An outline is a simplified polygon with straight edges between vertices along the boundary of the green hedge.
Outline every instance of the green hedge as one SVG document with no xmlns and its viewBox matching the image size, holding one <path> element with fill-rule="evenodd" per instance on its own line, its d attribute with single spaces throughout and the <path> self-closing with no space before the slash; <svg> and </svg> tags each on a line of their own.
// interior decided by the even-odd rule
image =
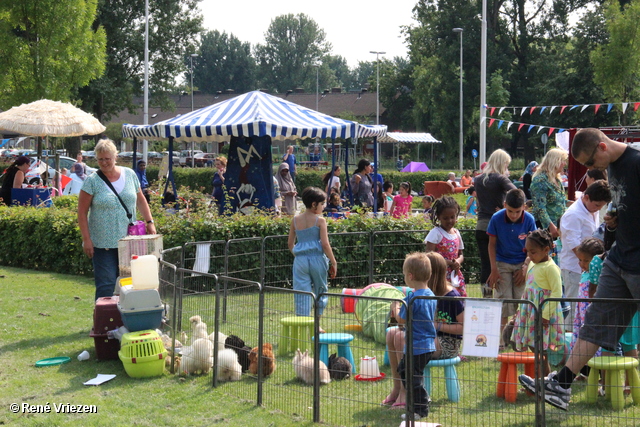
<svg viewBox="0 0 640 427">
<path fill-rule="evenodd" d="M 4 265 L 37 270 L 82 275 L 92 275 L 92 264 L 82 251 L 80 233 L 77 224 L 77 198 L 73 196 L 64 196 L 55 199 L 55 206 L 51 208 L 11 207 L 0 207 L 0 264 Z M 165 213 L 157 199 L 151 201 L 158 232 L 164 235 L 163 243 L 165 248 L 180 246 L 187 242 L 236 239 L 269 236 L 283 236 L 288 234 L 291 218 L 276 218 L 265 215 L 218 217 L 203 203 L 204 199 L 196 193 L 190 195 L 185 191 L 188 200 L 200 200 L 199 208 L 172 214 Z M 366 232 L 400 230 L 426 230 L 433 226 L 419 217 L 397 220 L 389 218 L 373 219 L 358 215 L 351 215 L 350 219 L 329 222 L 329 233 Z M 476 272 L 478 268 L 477 253 L 474 235 L 475 219 L 460 219 L 458 226 L 462 231 L 465 248 L 465 277 Z M 412 242 L 408 242 L 409 234 L 399 233 L 389 237 L 397 240 L 399 246 L 416 243 L 418 248 L 423 235 L 419 233 L 411 233 Z M 361 258 L 366 256 L 367 245 L 361 245 L 358 250 L 342 249 L 335 255 L 345 258 L 357 256 Z M 382 254 L 397 259 L 403 258 L 404 254 L 393 248 L 393 242 L 385 242 L 390 246 Z M 244 265 L 259 265 L 259 258 L 253 259 L 239 257 L 237 263 Z M 388 270 L 387 266 L 374 266 L 377 274 L 381 268 Z"/>
</svg>

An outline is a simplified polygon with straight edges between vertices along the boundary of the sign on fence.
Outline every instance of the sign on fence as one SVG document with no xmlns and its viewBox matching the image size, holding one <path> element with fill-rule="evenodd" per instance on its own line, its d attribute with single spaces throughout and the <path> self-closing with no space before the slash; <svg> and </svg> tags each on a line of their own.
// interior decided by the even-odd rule
<svg viewBox="0 0 640 427">
<path fill-rule="evenodd" d="M 500 331 L 502 311 L 502 301 L 495 301 L 484 299 L 467 299 L 464 314 L 463 341 L 463 354 L 469 356 L 490 357 L 495 358 L 498 356 L 501 331 Z"/>
</svg>

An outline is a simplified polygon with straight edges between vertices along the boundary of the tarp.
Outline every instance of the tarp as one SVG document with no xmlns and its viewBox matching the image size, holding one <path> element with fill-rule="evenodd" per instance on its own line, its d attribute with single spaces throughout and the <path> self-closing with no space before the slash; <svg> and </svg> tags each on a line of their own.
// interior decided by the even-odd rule
<svg viewBox="0 0 640 427">
<path fill-rule="evenodd" d="M 378 138 L 378 142 L 383 143 L 442 143 L 435 138 L 429 133 L 410 133 L 396 132 L 392 132 Z"/>
<path fill-rule="evenodd" d="M 428 166 L 423 162 L 411 162 L 400 171 L 402 172 L 427 172 L 430 170 Z"/>
<path fill-rule="evenodd" d="M 213 105 L 151 125 L 123 125 L 123 136 L 128 137 L 143 137 L 149 140 L 174 137 L 175 141 L 198 142 L 228 141 L 231 136 L 268 136 L 276 140 L 303 138 L 350 138 L 356 136 L 357 123 L 329 116 L 260 91 L 252 91 Z"/>
</svg>

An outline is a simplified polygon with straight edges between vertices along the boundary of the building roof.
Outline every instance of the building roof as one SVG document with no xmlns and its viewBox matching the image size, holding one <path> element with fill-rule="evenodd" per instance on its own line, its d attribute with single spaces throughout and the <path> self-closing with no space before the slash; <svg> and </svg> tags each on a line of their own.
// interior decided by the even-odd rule
<svg viewBox="0 0 640 427">
<path fill-rule="evenodd" d="M 339 93 L 330 92 L 318 95 L 318 112 L 335 117 L 343 113 L 350 113 L 361 119 L 366 117 L 370 123 L 375 123 L 376 107 L 376 92 L 343 92 Z M 160 108 L 149 106 L 149 123 L 152 124 L 191 112 L 191 95 L 177 95 L 170 97 L 177 107 L 172 111 L 162 111 Z M 239 95 L 238 93 L 227 93 L 216 95 L 194 93 L 193 101 L 195 110 L 228 100 Z M 299 93 L 295 92 L 288 94 L 273 94 L 273 95 L 310 109 L 316 110 L 316 93 Z M 134 103 L 141 106 L 136 114 L 131 114 L 125 110 L 118 115 L 113 117 L 109 122 L 116 123 L 143 124 L 143 110 L 142 105 L 143 97 L 134 98 Z M 380 115 L 383 116 L 385 108 L 380 104 Z"/>
</svg>

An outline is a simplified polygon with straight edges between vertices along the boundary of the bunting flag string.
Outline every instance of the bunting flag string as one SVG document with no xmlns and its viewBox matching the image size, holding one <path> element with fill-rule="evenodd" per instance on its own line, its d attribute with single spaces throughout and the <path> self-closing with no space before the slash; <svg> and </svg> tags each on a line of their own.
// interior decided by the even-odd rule
<svg viewBox="0 0 640 427">
<path fill-rule="evenodd" d="M 543 131 L 549 135 L 550 137 L 554 132 L 558 133 L 565 132 L 567 129 L 526 123 L 497 119 L 499 118 L 485 117 L 488 121 L 488 125 L 489 129 L 496 121 L 498 121 L 497 128 L 500 129 L 502 125 L 506 122 L 506 131 L 508 131 L 513 124 L 518 125 L 517 130 L 520 131 L 526 126 L 526 133 L 530 133 L 534 128 L 538 128 L 536 135 Z"/>
<path fill-rule="evenodd" d="M 523 116 L 528 113 L 531 117 L 537 109 L 541 116 L 545 111 L 549 114 L 552 114 L 556 108 L 559 108 L 559 114 L 562 115 L 568 107 L 568 112 L 578 108 L 580 108 L 581 113 L 593 106 L 594 114 L 598 114 L 598 113 L 603 105 L 607 105 L 606 112 L 603 108 L 603 112 L 606 114 L 610 113 L 617 105 L 624 115 L 629 105 L 633 105 L 633 112 L 637 111 L 640 106 L 640 101 L 638 102 L 608 103 L 582 104 L 552 105 L 552 106 L 500 106 L 485 106 L 489 111 L 490 115 L 493 115 L 496 109 L 498 109 L 498 117 L 505 111 L 512 112 L 511 114 Z"/>
</svg>

